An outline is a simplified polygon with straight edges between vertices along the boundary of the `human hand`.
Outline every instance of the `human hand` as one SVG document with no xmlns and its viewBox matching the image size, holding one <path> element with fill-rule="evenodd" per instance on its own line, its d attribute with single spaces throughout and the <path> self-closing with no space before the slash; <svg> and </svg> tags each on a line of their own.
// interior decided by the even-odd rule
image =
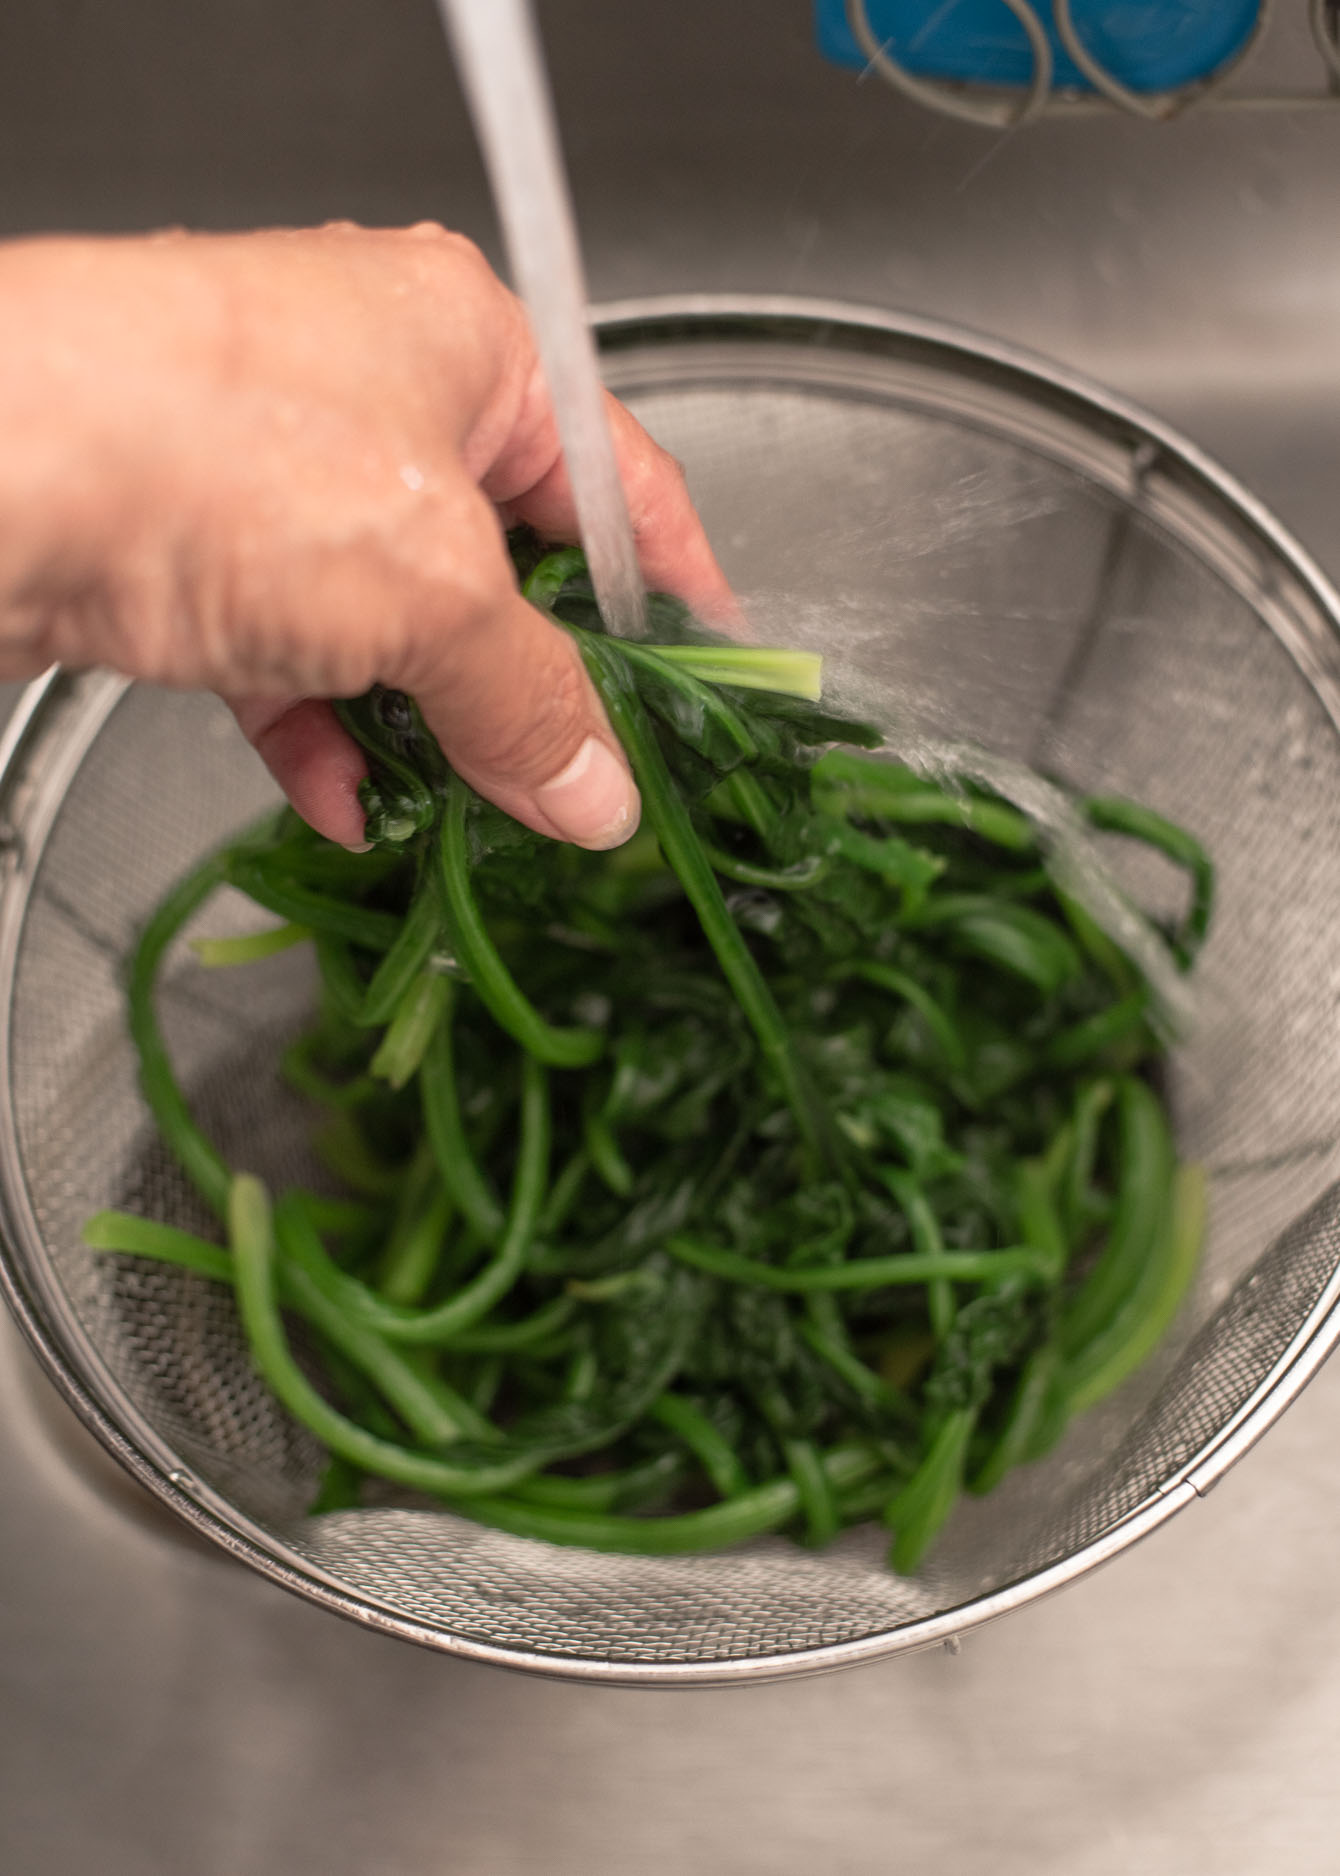
<svg viewBox="0 0 1340 1876">
<path fill-rule="evenodd" d="M 51 664 L 103 665 L 155 683 L 219 691 L 299 812 L 332 840 L 361 842 L 363 757 L 323 699 L 358 694 L 375 681 L 412 692 L 455 767 L 482 793 L 537 830 L 595 848 L 617 844 L 637 826 L 637 791 L 572 642 L 519 597 L 504 544 L 504 525 L 521 519 L 555 541 L 577 538 L 572 497 L 525 313 L 469 241 L 433 226 L 379 232 L 339 225 L 316 231 L 22 242 L 0 249 L 0 677 L 27 677 Z M 734 606 L 673 461 L 612 397 L 608 409 L 645 578 L 710 619 L 730 618 Z"/>
</svg>

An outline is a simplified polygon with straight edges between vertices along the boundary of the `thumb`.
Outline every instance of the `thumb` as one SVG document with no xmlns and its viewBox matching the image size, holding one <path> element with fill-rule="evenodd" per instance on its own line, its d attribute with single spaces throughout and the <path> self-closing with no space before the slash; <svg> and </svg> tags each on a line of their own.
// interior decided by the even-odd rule
<svg viewBox="0 0 1340 1876">
<path fill-rule="evenodd" d="M 592 850 L 620 845 L 637 830 L 641 801 L 621 747 L 610 726 L 574 642 L 511 588 L 470 621 L 415 647 L 413 670 L 391 680 L 411 692 L 453 767 L 481 794 L 536 831 Z"/>
</svg>

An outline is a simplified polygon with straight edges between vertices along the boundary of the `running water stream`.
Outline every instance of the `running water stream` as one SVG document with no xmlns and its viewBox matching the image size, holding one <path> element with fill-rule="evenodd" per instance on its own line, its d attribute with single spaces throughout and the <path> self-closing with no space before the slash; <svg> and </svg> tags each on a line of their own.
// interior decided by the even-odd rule
<svg viewBox="0 0 1340 1876">
<path fill-rule="evenodd" d="M 645 636 L 645 592 L 604 406 L 595 348 L 589 328 L 582 263 L 547 75 L 529 0 L 438 0 L 491 184 L 514 282 L 526 303 L 553 404 L 597 601 L 608 630 L 627 638 Z"/>
</svg>

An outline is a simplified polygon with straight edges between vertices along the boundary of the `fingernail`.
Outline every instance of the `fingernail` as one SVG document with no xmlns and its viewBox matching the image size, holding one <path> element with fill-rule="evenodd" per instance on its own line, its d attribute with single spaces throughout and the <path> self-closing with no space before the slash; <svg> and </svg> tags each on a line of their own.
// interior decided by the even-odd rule
<svg viewBox="0 0 1340 1876">
<path fill-rule="evenodd" d="M 564 770 L 536 790 L 536 806 L 562 837 L 589 849 L 602 850 L 618 846 L 635 832 L 640 815 L 640 800 L 633 779 L 615 753 L 601 739 L 590 735 Z"/>
<path fill-rule="evenodd" d="M 348 843 L 341 843 L 347 853 L 358 855 L 366 853 L 372 850 L 373 842 L 366 840 L 358 842 Z"/>
</svg>

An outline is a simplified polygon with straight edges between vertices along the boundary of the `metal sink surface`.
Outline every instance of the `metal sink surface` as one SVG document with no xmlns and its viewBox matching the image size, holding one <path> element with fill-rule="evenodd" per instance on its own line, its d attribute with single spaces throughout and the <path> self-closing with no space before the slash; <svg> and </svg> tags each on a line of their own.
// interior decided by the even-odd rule
<svg viewBox="0 0 1340 1876">
<path fill-rule="evenodd" d="M 1340 1541 L 1340 1368 L 1329 1367 L 1216 1492 L 1109 1569 L 942 1650 L 818 1679 L 717 1691 L 648 1692 L 543 1682 L 414 1651 L 311 1609 L 178 1533 L 83 1435 L 5 1323 L 0 1337 L 0 1867 L 13 1876 L 279 1876 L 523 1876 L 948 1872 L 949 1876 L 1330 1873 L 1340 1866 L 1340 1606 L 1333 1592 Z M 549 0 L 542 9 L 596 299 L 673 292 L 792 292 L 928 313 L 1002 336 L 1084 371 L 1181 427 L 1267 502 L 1333 576 L 1340 572 L 1340 112 L 1216 113 L 1161 127 L 1113 118 L 1046 121 L 1009 135 L 945 122 L 818 58 L 804 0 Z M 439 217 L 497 248 L 482 178 L 430 0 L 134 1 L 117 9 L 13 0 L 0 20 L 0 232 Z M 1273 76 L 1311 76 L 1301 4 L 1286 8 L 1263 54 Z"/>
</svg>

